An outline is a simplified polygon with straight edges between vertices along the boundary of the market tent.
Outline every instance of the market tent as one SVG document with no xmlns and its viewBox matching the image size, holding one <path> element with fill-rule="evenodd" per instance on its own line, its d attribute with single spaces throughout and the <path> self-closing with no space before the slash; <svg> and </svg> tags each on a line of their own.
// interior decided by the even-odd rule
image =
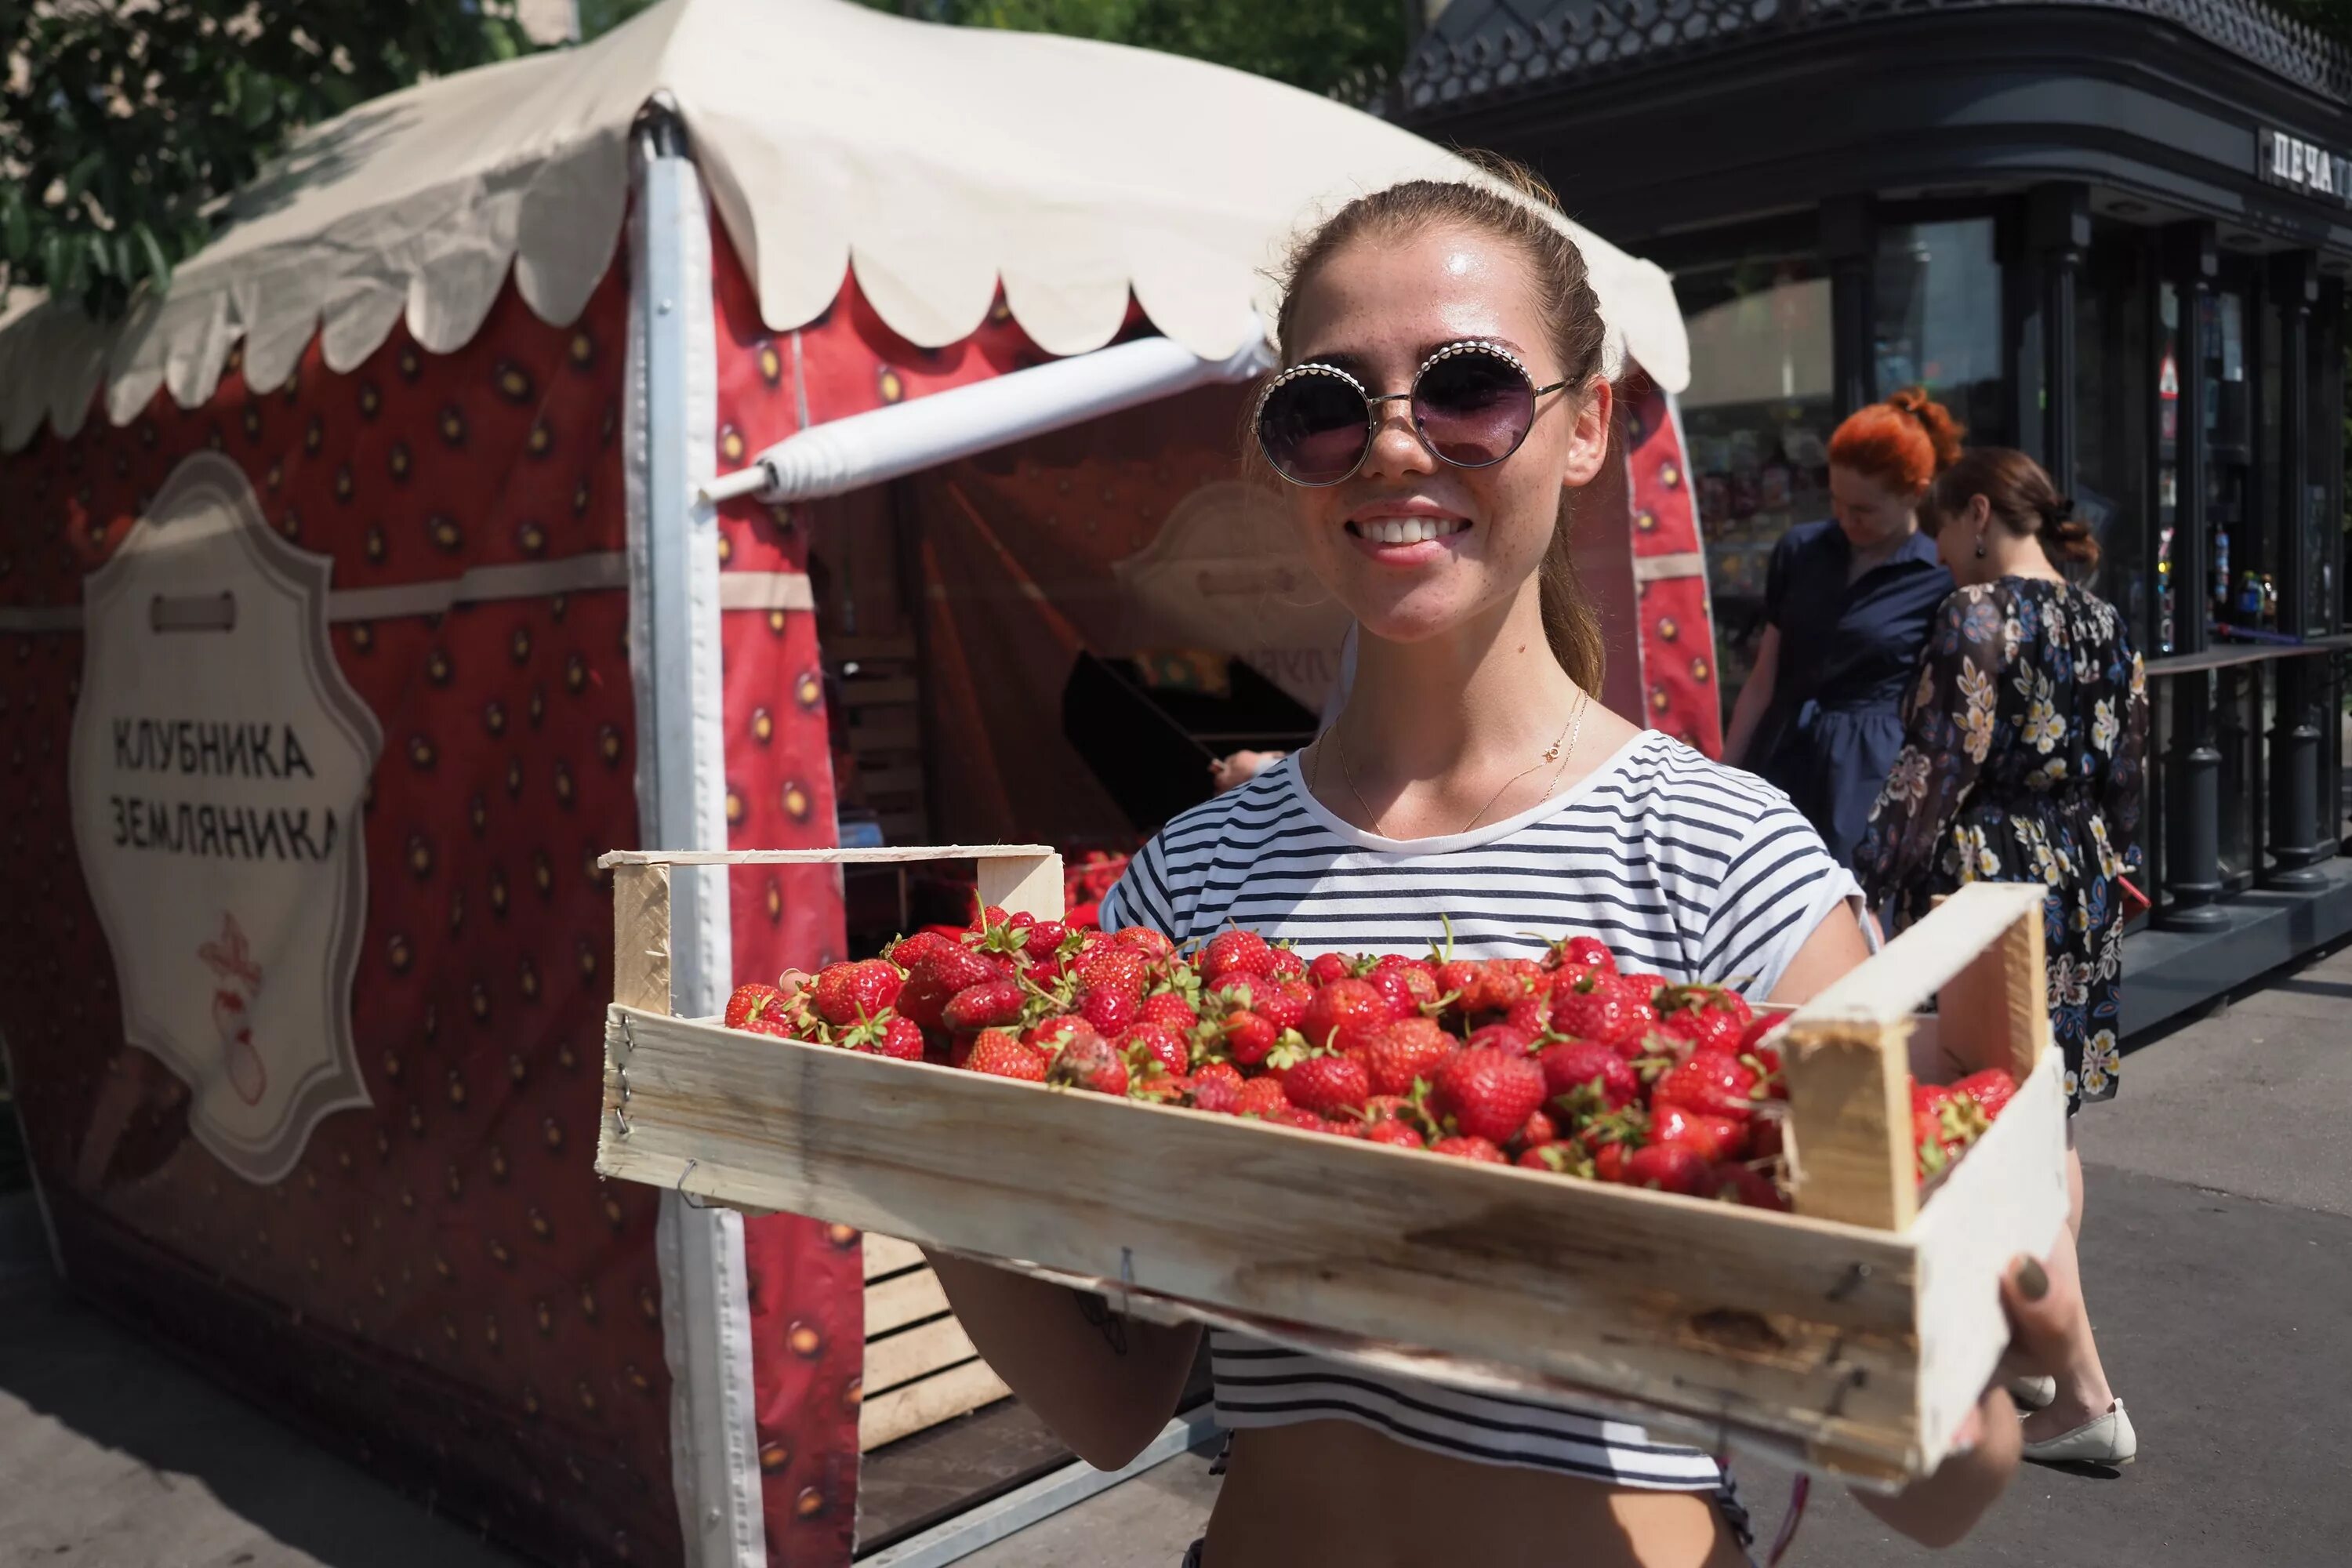
<svg viewBox="0 0 2352 1568">
<path fill-rule="evenodd" d="M 39 310 L 0 337 L 0 446 L 20 447 L 46 413 L 58 434 L 74 433 L 102 381 L 112 422 L 127 423 L 162 386 L 184 407 L 208 398 L 231 346 L 241 342 L 250 385 L 276 387 L 317 332 L 330 370 L 352 369 L 402 320 L 426 350 L 449 353 L 476 332 L 509 275 L 536 314 L 558 325 L 576 316 L 612 259 L 628 201 L 628 131 L 649 102 L 674 104 L 728 237 L 756 282 L 761 319 L 773 331 L 801 326 L 829 305 L 848 269 L 886 325 L 923 348 L 960 342 L 984 321 L 998 294 L 1038 348 L 1063 356 L 1104 346 L 1137 303 L 1159 331 L 1208 359 L 1225 359 L 1269 311 L 1269 271 L 1299 215 L 1403 177 L 1469 172 L 1456 155 L 1349 107 L 1214 65 L 1089 41 L 915 23 L 841 0 L 670 0 L 588 46 L 470 71 L 376 100 L 314 130 L 227 207 L 227 229 L 121 330 L 92 325 L 69 310 Z M 1577 229 L 1616 342 L 1670 393 L 1688 378 L 1684 330 L 1664 273 Z"/>
</svg>

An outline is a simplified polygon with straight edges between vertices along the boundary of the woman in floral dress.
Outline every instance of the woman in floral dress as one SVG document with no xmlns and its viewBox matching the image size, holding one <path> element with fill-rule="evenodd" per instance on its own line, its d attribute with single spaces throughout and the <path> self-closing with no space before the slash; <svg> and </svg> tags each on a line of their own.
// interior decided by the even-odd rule
<svg viewBox="0 0 2352 1568">
<path fill-rule="evenodd" d="M 2118 879 L 2136 865 L 2147 713 L 2144 669 L 2116 609 L 2065 578 L 2060 565 L 2094 566 L 2099 548 L 2040 466 L 2014 449 L 1974 448 L 1940 474 L 1920 512 L 1958 587 L 1936 614 L 1915 687 L 1904 704 L 1905 742 L 1876 805 L 1853 868 L 1875 907 L 1891 900 L 1898 926 L 1925 916 L 1935 899 L 1975 880 L 2047 884 L 2045 931 L 2051 1026 L 2064 1057 L 2070 1112 L 2116 1091 L 2123 910 Z M 2128 1417 L 2106 1384 L 2085 1317 L 2049 1405 L 2027 1419 L 2027 1458 L 2120 1463 L 2137 1452 Z M 2070 1126 L 2071 1224 L 2051 1267 L 2074 1272 L 2083 1182 Z"/>
</svg>

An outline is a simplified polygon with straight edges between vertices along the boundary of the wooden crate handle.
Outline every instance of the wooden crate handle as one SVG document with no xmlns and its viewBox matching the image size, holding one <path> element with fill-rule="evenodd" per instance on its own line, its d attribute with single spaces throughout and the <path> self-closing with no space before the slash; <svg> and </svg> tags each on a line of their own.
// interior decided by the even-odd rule
<svg viewBox="0 0 2352 1568">
<path fill-rule="evenodd" d="M 1797 1177 L 1795 1205 L 1799 1214 L 1881 1229 L 1906 1230 L 1916 1214 L 1916 1163 L 1907 1089 L 1912 1015 L 1932 995 L 1939 998 L 1938 1035 L 1945 1050 L 1978 1066 L 2006 1065 L 2023 1081 L 2048 1037 L 2042 953 L 2042 888 L 2027 885 L 1979 883 L 1962 889 L 1793 1014 L 1784 1055 L 1790 1089 L 1790 1132 Z"/>
</svg>

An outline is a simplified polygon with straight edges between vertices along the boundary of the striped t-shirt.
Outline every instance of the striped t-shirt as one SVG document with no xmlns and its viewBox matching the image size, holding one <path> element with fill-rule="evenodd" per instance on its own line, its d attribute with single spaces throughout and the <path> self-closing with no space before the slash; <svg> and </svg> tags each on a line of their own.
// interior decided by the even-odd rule
<svg viewBox="0 0 2352 1568">
<path fill-rule="evenodd" d="M 1749 995 L 1768 995 L 1816 925 L 1842 901 L 1859 907 L 1858 888 L 1783 795 L 1752 775 L 1712 762 L 1660 732 L 1643 731 L 1572 788 L 1518 816 L 1457 836 L 1398 842 L 1357 828 L 1329 812 L 1306 790 L 1295 756 L 1170 822 L 1101 904 L 1102 926 L 1150 925 L 1182 943 L 1204 941 L 1232 923 L 1313 952 L 1425 952 L 1452 926 L 1455 955 L 1474 959 L 1539 953 L 1551 938 L 1588 931 L 1609 943 L 1623 970 L 1655 972 L 1669 980 L 1735 980 Z M 1651 1442 L 1641 1426 L 1555 1405 L 1464 1393 L 1419 1381 L 1372 1376 L 1339 1363 L 1218 1331 L 1211 1335 L 1217 1419 L 1229 1429 L 1338 1418 L 1370 1426 L 1412 1446 L 1474 1460 L 1552 1470 L 1628 1489 L 1714 1490 L 1725 1484 L 1715 1460 L 1698 1450 Z"/>
</svg>

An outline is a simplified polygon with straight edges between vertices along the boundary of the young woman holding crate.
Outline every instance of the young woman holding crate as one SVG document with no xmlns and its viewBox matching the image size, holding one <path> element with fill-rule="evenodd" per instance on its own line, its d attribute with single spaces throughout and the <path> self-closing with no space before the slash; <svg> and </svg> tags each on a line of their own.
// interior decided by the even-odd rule
<svg viewBox="0 0 2352 1568">
<path fill-rule="evenodd" d="M 1510 956 L 1541 947 L 1528 931 L 1598 933 L 1625 964 L 1684 981 L 1743 975 L 1754 995 L 1801 1001 L 1864 957 L 1856 887 L 1779 793 L 1600 707 L 1600 628 L 1577 590 L 1567 546 L 1572 500 L 1605 460 L 1612 414 L 1601 322 L 1581 258 L 1533 179 L 1507 168 L 1494 185 L 1414 182 L 1356 200 L 1321 227 L 1296 255 L 1277 330 L 1285 362 L 1256 405 L 1256 441 L 1291 499 L 1293 521 L 1318 574 L 1358 617 L 1358 670 L 1343 711 L 1318 742 L 1170 823 L 1103 905 L 1103 924 L 1146 923 L 1188 943 L 1236 922 L 1307 950 L 1422 952 L 1448 933 L 1462 957 Z M 1220 1501 L 1193 1561 L 1210 1568 L 1458 1563 L 1733 1567 L 1748 1562 L 1746 1519 L 1715 1458 L 1587 1412 L 1383 1378 L 1221 1332 L 1211 1336 L 1218 1417 L 1234 1435 Z M 997 1373 L 1084 1458 L 1121 1466 L 1165 1425 L 1195 1359 L 1200 1333 L 1114 1318 L 1097 1300 L 944 1256 L 933 1262 L 966 1329 Z M 1899 1529 L 1931 1543 L 1958 1539 L 1999 1493 L 2018 1460 L 2017 1422 L 2004 1393 L 1987 1394 L 1973 1447 L 1898 1499 L 1864 1500 Z M 2038 1346 L 2055 1301 L 2039 1266 L 2024 1264 L 2008 1291 L 2023 1344 Z"/>
</svg>

